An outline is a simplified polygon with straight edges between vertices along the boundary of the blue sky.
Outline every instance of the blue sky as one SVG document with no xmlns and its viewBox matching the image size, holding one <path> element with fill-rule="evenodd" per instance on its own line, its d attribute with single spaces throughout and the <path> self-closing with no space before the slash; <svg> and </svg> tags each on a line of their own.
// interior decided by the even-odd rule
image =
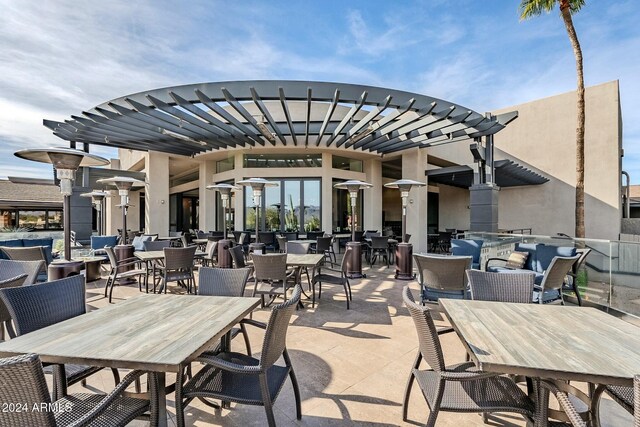
<svg viewBox="0 0 640 427">
<path fill-rule="evenodd" d="M 107 0 L 99 2 L 62 1 L 0 0 L 0 175 L 50 176 L 50 168 L 14 158 L 12 153 L 19 148 L 59 145 L 63 143 L 42 126 L 42 118 L 62 120 L 107 100 L 127 94 L 158 87 L 208 81 L 251 79 L 287 79 L 333 81 L 373 85 L 417 92 L 452 101 L 482 112 L 576 89 L 575 62 L 563 24 L 557 12 L 527 21 L 519 22 L 518 1 L 478 0 L 384 1 L 254 1 L 232 2 L 200 1 L 135 1 Z M 620 79 L 625 149 L 624 168 L 631 173 L 632 183 L 640 183 L 640 29 L 640 2 L 633 0 L 615 2 L 587 0 L 587 6 L 573 19 L 583 47 L 587 86 Z M 115 152 L 98 148 L 91 151 L 113 158 Z"/>
</svg>

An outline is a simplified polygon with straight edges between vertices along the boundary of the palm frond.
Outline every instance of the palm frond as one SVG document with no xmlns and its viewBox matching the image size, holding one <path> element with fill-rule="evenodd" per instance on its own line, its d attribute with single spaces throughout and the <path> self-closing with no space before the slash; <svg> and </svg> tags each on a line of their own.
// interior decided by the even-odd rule
<svg viewBox="0 0 640 427">
<path fill-rule="evenodd" d="M 519 8 L 520 15 L 520 19 L 523 20 L 541 15 L 544 12 L 548 13 L 552 11 L 557 3 L 559 3 L 559 0 L 521 0 Z M 573 0 L 576 2 L 580 2 L 584 3 L 584 0 Z"/>
<path fill-rule="evenodd" d="M 571 14 L 573 14 L 579 11 L 585 4 L 585 0 L 569 0 Z"/>
</svg>

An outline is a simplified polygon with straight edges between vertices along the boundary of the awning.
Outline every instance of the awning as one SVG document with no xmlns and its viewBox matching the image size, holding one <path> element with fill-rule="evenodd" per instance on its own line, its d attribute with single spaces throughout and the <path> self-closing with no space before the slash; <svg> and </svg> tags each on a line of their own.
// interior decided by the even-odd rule
<svg viewBox="0 0 640 427">
<path fill-rule="evenodd" d="M 549 179 L 511 160 L 499 160 L 495 162 L 495 182 L 500 187 L 511 187 L 529 185 L 539 185 L 548 182 Z M 424 173 L 428 178 L 429 183 L 436 183 L 448 185 L 461 188 L 468 188 L 472 186 L 473 182 L 474 168 L 465 165 L 429 170 Z"/>
<path fill-rule="evenodd" d="M 210 151 L 237 147 L 270 146 L 334 147 L 369 152 L 380 155 L 411 149 L 471 140 L 497 133 L 518 116 L 516 111 L 489 117 L 451 102 L 419 94 L 377 87 L 339 83 L 300 81 L 228 81 L 169 87 L 142 92 L 114 99 L 71 117 L 63 122 L 44 120 L 44 125 L 64 140 L 128 149 L 147 151 L 151 150 L 190 156 Z"/>
</svg>

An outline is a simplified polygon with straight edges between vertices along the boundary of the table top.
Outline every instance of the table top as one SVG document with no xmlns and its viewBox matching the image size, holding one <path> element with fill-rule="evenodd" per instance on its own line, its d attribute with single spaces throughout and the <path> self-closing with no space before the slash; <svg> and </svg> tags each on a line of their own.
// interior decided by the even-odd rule
<svg viewBox="0 0 640 427">
<path fill-rule="evenodd" d="M 632 385 L 634 375 L 640 373 L 640 328 L 594 308 L 574 307 L 554 305 L 522 304 L 466 300 L 440 299 L 439 302 L 475 363 L 482 370 L 501 373 L 525 375 L 534 377 L 573 380 L 618 385 Z"/>
<path fill-rule="evenodd" d="M 321 263 L 324 258 L 324 254 L 287 254 L 287 265 L 294 266 L 310 267 L 314 267 Z"/>
<path fill-rule="evenodd" d="M 234 325 L 259 305 L 259 298 L 143 294 L 114 305 L 93 311 L 10 340 L 0 344 L 0 356 L 10 356 L 29 352 L 39 354 L 43 362 L 80 364 L 84 365 L 136 369 L 159 372 L 177 372 L 180 365 L 193 360 L 203 351 L 218 340 Z"/>
<path fill-rule="evenodd" d="M 287 241 L 287 243 L 291 242 L 296 243 L 317 243 L 317 241 L 316 240 L 302 239 L 295 239 L 297 240 L 293 240 Z"/>
<path fill-rule="evenodd" d="M 208 242 L 208 238 L 204 238 L 200 239 L 201 238 L 192 239 L 193 243 L 200 244 L 206 244 Z"/>
<path fill-rule="evenodd" d="M 397 244 L 398 242 L 398 240 L 392 238 L 388 238 L 387 240 L 389 244 Z M 368 242 L 372 242 L 372 239 L 368 237 L 364 239 Z"/>
<path fill-rule="evenodd" d="M 156 240 L 180 240 L 181 238 L 181 236 L 160 236 L 159 238 L 158 236 Z"/>
<path fill-rule="evenodd" d="M 134 256 L 143 261 L 148 261 L 160 259 L 164 259 L 164 251 L 134 251 Z M 206 255 L 206 252 L 196 250 L 195 257 L 200 257 Z"/>
<path fill-rule="evenodd" d="M 80 257 L 74 257 L 73 256 L 72 261 L 93 262 L 100 262 L 105 260 L 105 257 L 95 256 L 82 256 Z"/>
</svg>

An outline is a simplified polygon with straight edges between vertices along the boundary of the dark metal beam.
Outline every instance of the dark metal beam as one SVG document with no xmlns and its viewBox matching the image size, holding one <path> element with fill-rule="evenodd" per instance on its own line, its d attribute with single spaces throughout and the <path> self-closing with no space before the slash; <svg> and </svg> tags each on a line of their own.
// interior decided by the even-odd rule
<svg viewBox="0 0 640 427">
<path fill-rule="evenodd" d="M 237 112 L 261 134 L 270 142 L 274 145 L 274 137 L 268 132 L 264 129 L 258 125 L 258 123 L 255 119 L 242 105 L 227 89 L 223 87 L 221 89 L 226 100 Z M 264 142 L 261 144 L 264 145 Z"/>
<path fill-rule="evenodd" d="M 290 113 L 288 108 L 287 101 L 284 90 L 281 86 L 279 89 L 280 100 L 290 133 L 295 146 L 298 146 L 296 133 L 294 131 L 293 125 Z"/>
<path fill-rule="evenodd" d="M 375 129 L 374 133 L 366 137 L 361 140 L 354 143 L 347 142 L 344 148 L 349 148 L 352 146 L 355 148 L 359 148 L 366 143 L 376 138 L 376 133 L 382 131 L 385 127 L 389 126 L 397 119 L 401 117 L 408 112 L 411 111 L 412 106 L 415 104 L 415 100 L 416 99 L 412 98 L 401 106 L 378 121 L 375 125 Z"/>
<path fill-rule="evenodd" d="M 361 96 L 359 102 L 353 106 L 351 108 L 343 118 L 336 129 L 331 136 L 327 141 L 326 145 L 328 148 L 338 135 L 343 130 L 346 125 L 360 110 L 363 106 L 368 96 L 368 92 L 364 91 Z"/>
<path fill-rule="evenodd" d="M 337 105 L 339 101 L 340 94 L 340 90 L 336 88 L 332 102 L 330 104 L 322 124 L 318 136 L 316 140 L 316 146 L 319 146 L 322 138 L 324 136 L 327 126 L 328 125 Z"/>
<path fill-rule="evenodd" d="M 286 146 L 286 140 L 279 127 L 271 115 L 269 111 L 266 107 L 264 103 L 261 99 L 255 88 L 251 87 L 250 89 L 252 94 L 253 100 L 256 105 L 272 128 L 282 143 Z M 275 146 L 275 141 L 272 135 L 270 140 Z"/>
<path fill-rule="evenodd" d="M 254 143 L 249 144 L 253 146 L 257 142 L 264 145 L 264 141 L 260 137 L 258 132 L 242 123 L 227 111 L 202 92 L 196 89 L 195 92 L 201 103 L 202 103 L 228 122 L 233 125 L 252 140 Z"/>
</svg>

